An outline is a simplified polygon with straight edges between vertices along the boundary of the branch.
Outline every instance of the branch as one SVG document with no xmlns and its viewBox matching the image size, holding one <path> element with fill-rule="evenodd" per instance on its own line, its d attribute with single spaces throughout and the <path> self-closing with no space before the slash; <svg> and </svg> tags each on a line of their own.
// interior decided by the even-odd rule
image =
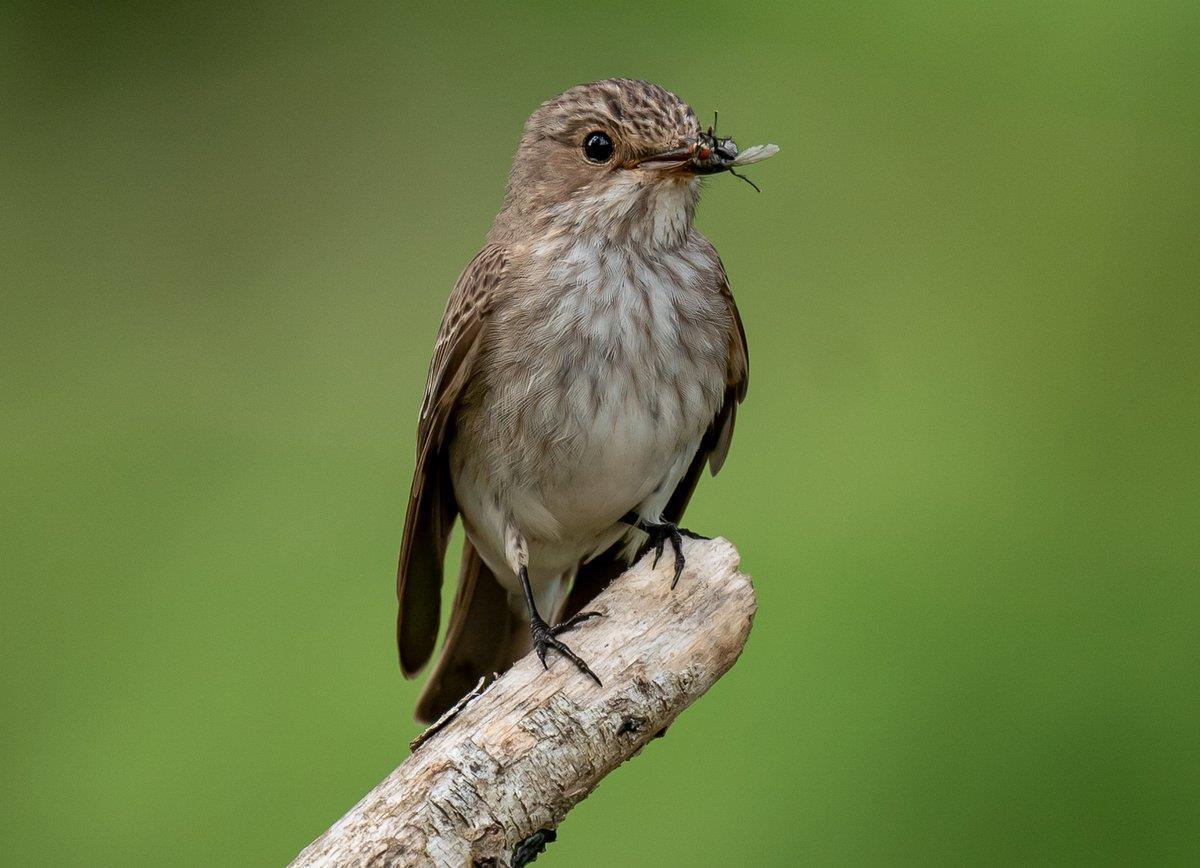
<svg viewBox="0 0 1200 868">
<path fill-rule="evenodd" d="M 687 569 L 674 590 L 670 586 L 673 565 L 669 547 L 655 570 L 645 557 L 587 606 L 604 614 L 565 634 L 568 642 L 605 682 L 600 688 L 551 650 L 548 673 L 530 653 L 497 680 L 467 699 L 415 741 L 413 754 L 295 859 L 291 866 L 523 865 L 535 858 L 569 810 L 591 792 L 605 776 L 661 732 L 735 663 L 747 639 L 757 602 L 749 579 L 738 571 L 739 554 L 727 540 L 686 541 Z"/>
</svg>

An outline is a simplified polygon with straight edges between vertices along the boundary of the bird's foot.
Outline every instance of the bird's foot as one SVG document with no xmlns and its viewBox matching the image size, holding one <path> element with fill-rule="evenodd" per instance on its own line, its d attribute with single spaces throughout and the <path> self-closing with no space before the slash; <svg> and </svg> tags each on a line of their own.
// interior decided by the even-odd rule
<svg viewBox="0 0 1200 868">
<path fill-rule="evenodd" d="M 680 527 L 672 522 L 651 523 L 638 518 L 634 521 L 628 522 L 648 534 L 649 538 L 645 545 L 638 551 L 638 560 L 653 547 L 655 555 L 652 567 L 656 567 L 665 549 L 666 542 L 670 542 L 674 557 L 674 570 L 671 588 L 675 587 L 684 570 L 685 562 L 682 546 L 683 538 L 706 540 L 710 538 Z"/>
<path fill-rule="evenodd" d="M 598 611 L 586 611 L 578 613 L 565 621 L 558 624 L 551 629 L 552 634 L 556 636 L 569 631 L 579 624 L 596 617 L 601 617 L 602 613 Z"/>
<path fill-rule="evenodd" d="M 533 647 L 545 670 L 549 667 L 546 661 L 547 650 L 552 648 L 570 661 L 584 674 L 591 678 L 598 685 L 602 686 L 602 682 L 584 661 L 556 637 L 560 634 L 566 632 L 590 618 L 601 616 L 599 612 L 590 611 L 580 613 L 552 628 L 539 616 L 535 613 L 531 619 L 531 633 Z"/>
</svg>

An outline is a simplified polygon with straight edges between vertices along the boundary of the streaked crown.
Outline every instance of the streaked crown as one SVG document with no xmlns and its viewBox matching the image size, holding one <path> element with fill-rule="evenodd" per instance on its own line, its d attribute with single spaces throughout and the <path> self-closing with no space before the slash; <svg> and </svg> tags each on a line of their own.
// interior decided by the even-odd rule
<svg viewBox="0 0 1200 868">
<path fill-rule="evenodd" d="M 576 86 L 542 104 L 526 122 L 522 147 L 539 138 L 548 138 L 566 145 L 580 145 L 588 133 L 598 131 L 609 134 L 615 150 L 613 165 L 628 165 L 653 154 L 680 146 L 688 138 L 698 136 L 699 128 L 694 110 L 675 94 L 653 83 L 625 78 L 614 78 Z"/>
</svg>

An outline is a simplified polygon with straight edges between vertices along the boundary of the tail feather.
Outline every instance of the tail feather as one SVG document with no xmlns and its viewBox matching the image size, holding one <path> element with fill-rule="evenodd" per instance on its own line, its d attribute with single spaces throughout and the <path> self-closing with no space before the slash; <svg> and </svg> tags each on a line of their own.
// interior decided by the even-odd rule
<svg viewBox="0 0 1200 868">
<path fill-rule="evenodd" d="M 468 539 L 464 545 L 459 582 L 446 638 L 437 663 L 417 703 L 415 716 L 418 721 L 428 723 L 436 719 L 479 683 L 479 678 L 502 672 L 529 650 L 530 643 L 528 622 L 511 608 L 505 591 Z"/>
</svg>

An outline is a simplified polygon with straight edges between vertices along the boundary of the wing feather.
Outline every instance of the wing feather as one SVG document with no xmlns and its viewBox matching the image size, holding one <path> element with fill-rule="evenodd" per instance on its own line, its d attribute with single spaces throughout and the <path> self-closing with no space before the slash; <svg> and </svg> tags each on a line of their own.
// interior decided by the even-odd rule
<svg viewBox="0 0 1200 868">
<path fill-rule="evenodd" d="M 447 304 L 437 338 L 417 428 L 417 454 L 406 517 L 397 576 L 397 638 L 402 669 L 407 677 L 414 676 L 429 659 L 437 638 L 444 557 L 448 538 L 458 511 L 449 474 L 446 450 L 452 435 L 453 411 L 472 375 L 490 312 L 500 291 L 508 269 L 509 257 L 504 247 L 489 244 L 472 261 L 458 279 Z"/>
<path fill-rule="evenodd" d="M 726 272 L 718 254 L 707 239 L 702 239 L 702 250 L 713 266 L 718 279 L 714 291 L 718 292 L 726 303 L 730 316 L 729 346 L 724 399 L 715 414 L 687 471 L 676 488 L 663 513 L 665 520 L 677 523 L 681 520 L 706 463 L 714 476 L 720 471 L 728 454 L 736 421 L 737 406 L 746 397 L 749 381 L 749 355 L 745 331 L 737 306 L 730 289 Z"/>
</svg>

